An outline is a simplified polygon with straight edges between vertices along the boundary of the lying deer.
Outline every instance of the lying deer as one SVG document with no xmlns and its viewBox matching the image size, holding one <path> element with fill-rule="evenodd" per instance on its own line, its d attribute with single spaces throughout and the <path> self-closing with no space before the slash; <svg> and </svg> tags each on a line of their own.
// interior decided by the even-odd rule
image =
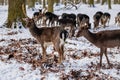
<svg viewBox="0 0 120 80">
<path fill-rule="evenodd" d="M 103 54 L 105 54 L 107 61 L 107 62 L 110 67 L 110 63 L 109 60 L 107 56 L 107 48 L 112 48 L 118 46 L 120 46 L 120 30 L 110 30 L 102 31 L 95 33 L 90 32 L 87 27 L 89 26 L 85 23 L 86 24 L 81 25 L 82 27 L 78 32 L 76 36 L 77 37 L 83 36 L 89 41 L 99 48 L 100 48 L 100 68 L 102 65 L 102 58 Z"/>
<path fill-rule="evenodd" d="M 62 29 L 64 28 L 60 27 L 47 27 L 37 28 L 36 24 L 35 23 L 34 19 L 29 18 L 25 13 L 25 11 L 24 13 L 26 17 L 27 18 L 23 18 L 23 19 L 26 23 L 26 27 L 30 29 L 29 30 L 32 36 L 37 39 L 37 41 L 41 44 L 43 57 L 43 62 L 46 58 L 46 49 L 48 44 L 50 43 L 51 44 L 52 43 L 53 44 L 56 51 L 58 51 L 60 57 L 59 58 L 59 63 L 61 63 L 63 59 L 64 51 L 64 43 L 68 35 L 68 32 Z M 23 6 L 23 11 L 24 11 L 24 7 Z"/>
</svg>

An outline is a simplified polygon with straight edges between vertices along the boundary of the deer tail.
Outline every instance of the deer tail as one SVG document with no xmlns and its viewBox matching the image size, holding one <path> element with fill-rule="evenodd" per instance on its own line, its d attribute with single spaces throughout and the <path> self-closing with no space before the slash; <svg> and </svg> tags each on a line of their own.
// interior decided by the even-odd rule
<svg viewBox="0 0 120 80">
<path fill-rule="evenodd" d="M 65 42 L 68 36 L 68 32 L 66 30 L 62 30 L 60 33 L 60 38 Z"/>
</svg>

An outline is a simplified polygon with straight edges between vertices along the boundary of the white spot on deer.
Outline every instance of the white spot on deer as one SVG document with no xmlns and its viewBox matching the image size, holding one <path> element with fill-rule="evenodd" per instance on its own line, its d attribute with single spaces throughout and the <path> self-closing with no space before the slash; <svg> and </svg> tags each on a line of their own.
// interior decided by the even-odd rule
<svg viewBox="0 0 120 80">
<path fill-rule="evenodd" d="M 60 46 L 64 44 L 65 43 L 64 38 L 65 40 L 65 35 L 66 34 L 62 33 L 62 38 L 60 40 Z"/>
<path fill-rule="evenodd" d="M 64 45 L 65 42 L 64 39 L 60 39 L 60 46 Z"/>
</svg>

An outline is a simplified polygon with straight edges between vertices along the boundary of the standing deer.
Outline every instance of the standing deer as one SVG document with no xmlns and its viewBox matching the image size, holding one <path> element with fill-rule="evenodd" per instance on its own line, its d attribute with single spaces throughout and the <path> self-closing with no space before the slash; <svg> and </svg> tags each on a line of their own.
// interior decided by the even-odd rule
<svg viewBox="0 0 120 80">
<path fill-rule="evenodd" d="M 111 16 L 108 12 L 106 12 L 102 14 L 104 15 L 101 16 L 101 25 L 102 23 L 103 27 L 106 27 L 106 24 L 107 22 L 109 27 L 109 24 Z"/>
<path fill-rule="evenodd" d="M 35 23 L 34 19 L 29 18 L 25 13 L 24 9 L 24 7 L 22 7 L 23 9 L 24 14 L 25 14 L 26 18 L 23 18 L 23 19 L 26 23 L 26 27 L 30 29 L 29 30 L 32 36 L 37 39 L 37 41 L 41 44 L 43 57 L 43 62 L 46 58 L 46 51 L 47 45 L 51 44 L 52 43 L 53 44 L 55 49 L 59 54 L 59 61 L 57 62 L 61 63 L 64 58 L 63 59 L 64 51 L 64 43 L 68 35 L 68 32 L 61 27 L 56 27 L 58 26 L 54 27 L 46 27 L 38 28 Z"/>
<path fill-rule="evenodd" d="M 116 23 L 119 27 L 120 25 L 120 11 L 115 18 L 115 25 Z"/>
<path fill-rule="evenodd" d="M 94 21 L 94 29 L 99 27 L 100 20 L 103 14 L 103 12 L 99 11 L 98 12 L 97 11 L 93 17 Z"/>
<path fill-rule="evenodd" d="M 102 31 L 95 33 L 90 32 L 86 26 L 89 26 L 87 24 L 83 24 L 82 27 L 78 32 L 76 36 L 77 37 L 83 36 L 89 41 L 99 48 L 100 48 L 100 68 L 102 65 L 102 58 L 103 54 L 105 54 L 107 61 L 107 62 L 110 67 L 110 63 L 109 60 L 107 56 L 107 48 L 112 48 L 118 46 L 120 46 L 120 30 L 110 30 Z"/>
<path fill-rule="evenodd" d="M 68 34 L 67 31 L 63 30 L 62 27 L 56 27 L 58 26 L 54 27 L 47 27 L 37 28 L 37 27 L 33 19 L 27 18 L 25 18 L 24 21 L 26 21 L 26 27 L 28 27 L 30 32 L 33 37 L 37 39 L 37 40 L 41 45 L 43 51 L 42 52 L 43 56 L 43 60 L 47 59 L 46 58 L 46 49 L 48 45 L 53 44 L 56 51 L 58 51 L 60 58 L 59 57 L 59 62 L 60 64 L 63 59 L 64 51 L 64 43 L 66 39 Z"/>
</svg>

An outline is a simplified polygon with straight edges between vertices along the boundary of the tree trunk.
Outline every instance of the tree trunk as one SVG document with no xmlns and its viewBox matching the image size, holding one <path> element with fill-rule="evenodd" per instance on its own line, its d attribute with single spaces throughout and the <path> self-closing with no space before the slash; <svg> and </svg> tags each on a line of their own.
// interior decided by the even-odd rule
<svg viewBox="0 0 120 80">
<path fill-rule="evenodd" d="M 114 4 L 118 4 L 118 1 L 120 0 L 114 0 Z"/>
<path fill-rule="evenodd" d="M 4 5 L 8 5 L 8 0 L 4 0 Z"/>
<path fill-rule="evenodd" d="M 46 0 L 46 4 L 48 5 L 49 0 Z"/>
<path fill-rule="evenodd" d="M 104 4 L 106 1 L 107 0 L 102 0 L 102 1 L 101 5 L 105 5 Z"/>
<path fill-rule="evenodd" d="M 79 0 L 75 0 L 75 4 L 79 4 Z"/>
<path fill-rule="evenodd" d="M 13 1 L 9 1 L 8 5 L 9 3 L 8 11 L 8 15 L 7 24 L 7 28 L 11 28 L 12 27 L 12 23 L 17 21 L 19 19 L 21 22 L 23 17 L 24 19 L 25 15 L 23 11 L 22 6 L 23 4 L 25 8 L 25 0 L 11 0 Z"/>
<path fill-rule="evenodd" d="M 37 0 L 28 0 L 28 8 L 33 8 L 35 4 L 35 1 Z"/>
<path fill-rule="evenodd" d="M 64 0 L 63 2 L 66 7 L 67 4 L 67 0 Z"/>
<path fill-rule="evenodd" d="M 60 0 L 62 4 L 65 4 L 63 3 L 67 0 Z"/>
<path fill-rule="evenodd" d="M 100 0 L 96 0 L 98 1 L 95 3 L 100 3 Z"/>
<path fill-rule="evenodd" d="M 44 9 L 46 7 L 46 3 L 45 0 L 43 0 L 43 3 L 42 4 Z"/>
<path fill-rule="evenodd" d="M 111 0 L 108 0 L 108 8 L 111 9 Z"/>
<path fill-rule="evenodd" d="M 4 5 L 4 0 L 0 0 L 0 5 Z"/>
<path fill-rule="evenodd" d="M 42 4 L 42 0 L 38 0 L 39 3 Z"/>
<path fill-rule="evenodd" d="M 48 0 L 48 12 L 53 12 L 53 8 L 54 0 Z"/>
<path fill-rule="evenodd" d="M 90 2 L 89 1 L 90 7 L 94 7 L 94 0 L 89 0 Z"/>
<path fill-rule="evenodd" d="M 82 2 L 86 4 L 87 3 L 86 0 L 82 0 Z"/>
<path fill-rule="evenodd" d="M 120 0 L 118 2 L 118 4 L 120 4 Z"/>
<path fill-rule="evenodd" d="M 58 6 L 60 2 L 60 0 L 57 0 L 53 1 L 57 4 L 55 5 Z"/>
</svg>

